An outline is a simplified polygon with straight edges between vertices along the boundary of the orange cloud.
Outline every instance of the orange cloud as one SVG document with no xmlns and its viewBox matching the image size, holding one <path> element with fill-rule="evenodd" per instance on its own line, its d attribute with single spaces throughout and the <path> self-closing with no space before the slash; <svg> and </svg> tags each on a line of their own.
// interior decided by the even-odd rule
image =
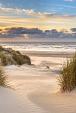
<svg viewBox="0 0 76 113">
<path fill-rule="evenodd" d="M 20 27 L 35 28 L 37 27 L 44 30 L 45 29 L 50 29 L 54 28 L 59 29 L 63 29 L 61 28 L 68 29 L 74 27 L 76 27 L 76 17 L 74 16 L 66 16 L 68 15 L 63 16 L 57 15 L 50 16 L 46 15 L 48 16 L 41 16 L 38 18 L 34 17 L 22 18 L 7 16 L 0 16 L 0 26 L 1 28 L 12 27 Z"/>
</svg>

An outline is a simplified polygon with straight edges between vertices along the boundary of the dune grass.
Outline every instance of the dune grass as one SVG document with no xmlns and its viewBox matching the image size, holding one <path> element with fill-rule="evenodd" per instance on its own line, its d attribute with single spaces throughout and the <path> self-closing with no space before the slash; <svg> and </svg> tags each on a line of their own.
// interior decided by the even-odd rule
<svg viewBox="0 0 76 113">
<path fill-rule="evenodd" d="M 3 48 L 1 45 L 0 48 L 0 61 L 1 65 L 5 66 L 8 65 L 21 65 L 26 64 L 31 65 L 31 61 L 29 57 L 26 55 L 21 54 L 19 51 L 12 50 L 11 48 Z"/>
<path fill-rule="evenodd" d="M 74 89 L 76 88 L 76 52 L 74 56 L 72 59 L 68 60 L 66 65 L 64 65 L 62 70 L 61 73 L 60 78 L 59 76 L 59 81 L 62 93 L 63 92 L 70 92 Z"/>
<path fill-rule="evenodd" d="M 7 78 L 7 76 L 5 76 L 4 72 L 2 67 L 0 65 L 0 86 L 5 87 L 7 86 L 6 80 Z"/>
</svg>

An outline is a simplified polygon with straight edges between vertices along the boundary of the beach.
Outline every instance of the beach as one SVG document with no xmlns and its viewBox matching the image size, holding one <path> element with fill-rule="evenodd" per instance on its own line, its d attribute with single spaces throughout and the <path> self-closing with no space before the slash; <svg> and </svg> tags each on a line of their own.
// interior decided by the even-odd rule
<svg viewBox="0 0 76 113">
<path fill-rule="evenodd" d="M 76 0 L 0 0 L 0 113 L 76 113 Z"/>
<path fill-rule="evenodd" d="M 25 64 L 21 66 L 15 65 L 10 65 L 2 67 L 4 68 L 5 75 L 7 75 L 7 82 L 10 87 L 11 88 L 1 88 L 0 90 L 1 100 L 0 105 L 0 109 L 1 113 L 42 113 L 75 113 L 76 109 L 76 99 L 75 101 L 76 95 L 76 91 L 74 91 L 70 93 L 61 93 L 60 90 L 59 81 L 58 81 L 60 74 L 60 70 L 62 70 L 63 65 L 73 56 L 75 49 L 75 45 L 70 46 L 56 45 L 49 45 L 49 46 L 42 44 L 42 45 L 38 43 L 37 45 L 36 43 L 36 47 L 35 49 L 35 45 L 24 44 L 21 49 L 21 45 L 17 45 L 17 46 L 6 44 L 8 45 L 4 47 L 11 47 L 15 50 L 19 50 L 20 48 L 20 52 L 25 55 L 27 55 L 30 57 L 31 61 L 31 65 L 29 65 Z M 4 100 L 5 98 L 6 102 Z M 3 98 L 3 102 L 2 100 Z M 10 111 L 9 109 L 10 107 Z"/>
<path fill-rule="evenodd" d="M 62 65 L 63 65 L 67 58 L 62 57 L 58 56 L 60 57 L 45 57 L 41 56 L 41 57 L 34 55 L 36 56 L 30 56 L 31 60 L 33 65 L 29 66 L 30 65 L 14 66 L 16 65 L 8 66 L 4 66 L 5 74 L 8 75 L 8 80 L 7 80 L 9 85 L 10 85 L 12 89 L 8 89 L 4 89 L 5 93 L 4 93 L 5 95 L 2 95 L 1 98 L 6 98 L 6 100 L 6 104 L 5 102 L 2 103 L 1 101 L 0 111 L 2 111 L 2 113 L 12 113 L 14 112 L 19 113 L 75 113 L 76 109 L 76 99 L 75 101 L 76 96 L 75 92 L 62 94 L 60 91 L 60 87 L 58 83 L 59 71 L 60 70 L 62 69 Z M 7 91 L 8 92 L 10 93 L 6 97 L 6 95 Z M 3 106 L 3 108 L 1 108 L 2 104 Z M 10 112 L 9 111 L 9 106 L 10 108 Z M 7 108 L 6 111 L 4 108 Z M 10 99 L 9 101 L 9 97 L 10 95 Z M 46 67 L 49 66 L 49 68 Z M 11 110 L 14 109 L 14 111 Z M 12 100 L 13 98 L 13 102 Z M 11 91 L 12 90 L 12 93 Z"/>
</svg>

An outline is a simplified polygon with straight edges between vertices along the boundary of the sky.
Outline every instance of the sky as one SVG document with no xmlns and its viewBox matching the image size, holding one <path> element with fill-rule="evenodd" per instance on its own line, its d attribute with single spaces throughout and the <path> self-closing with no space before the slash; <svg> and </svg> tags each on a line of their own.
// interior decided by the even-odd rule
<svg viewBox="0 0 76 113">
<path fill-rule="evenodd" d="M 34 28 L 38 28 L 43 30 L 48 29 L 58 29 L 56 30 L 66 29 L 75 28 L 76 26 L 76 0 L 0 0 L 0 28 L 2 29 L 10 27 L 19 27 Z"/>
</svg>

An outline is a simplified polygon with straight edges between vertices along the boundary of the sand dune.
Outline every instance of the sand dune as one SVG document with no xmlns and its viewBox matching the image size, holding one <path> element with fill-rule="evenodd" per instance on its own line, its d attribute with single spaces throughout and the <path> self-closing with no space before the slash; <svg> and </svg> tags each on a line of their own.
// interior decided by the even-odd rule
<svg viewBox="0 0 76 113">
<path fill-rule="evenodd" d="M 5 72 L 7 73 L 8 77 L 9 84 L 15 89 L 15 93 L 16 93 L 18 98 L 19 98 L 21 102 L 20 102 L 23 107 L 22 111 L 25 111 L 25 113 L 46 113 L 45 110 L 37 105 L 29 99 L 29 94 L 32 94 L 33 92 L 37 92 L 37 91 L 45 93 L 46 90 L 48 89 L 50 92 L 50 87 L 52 91 L 56 91 L 57 90 L 57 86 L 51 85 L 54 84 L 58 81 L 54 78 L 56 78 L 55 76 L 53 77 L 49 75 L 52 73 L 51 71 L 46 69 L 44 72 L 44 69 L 41 68 L 41 70 L 39 69 L 38 71 L 37 68 L 22 66 L 21 67 L 13 66 L 9 66 L 5 67 L 5 68 Z M 30 72 L 29 67 L 31 70 Z"/>
<path fill-rule="evenodd" d="M 59 74 L 58 70 L 60 69 L 62 65 L 65 60 L 66 59 L 60 58 L 48 58 L 50 59 L 44 58 L 40 60 L 40 56 L 39 58 L 31 57 L 32 61 L 35 65 L 30 66 L 26 65 L 20 66 L 8 66 L 4 67 L 5 72 L 8 76 L 8 82 L 10 85 L 14 90 L 9 89 L 5 89 L 1 88 L 0 91 L 0 112 L 3 113 L 76 113 L 76 92 L 69 93 L 63 94 L 59 92 L 60 88 L 58 84 L 58 80 L 57 79 Z M 48 69 L 43 63 L 44 59 L 45 60 L 47 65 L 48 65 L 48 61 L 50 62 L 49 65 L 50 68 Z"/>
<path fill-rule="evenodd" d="M 69 94 L 65 93 L 67 94 L 56 93 L 50 94 L 52 93 L 46 92 L 44 94 L 39 92 L 34 93 L 31 95 L 29 95 L 29 97 L 31 100 L 31 101 L 35 103 L 46 111 L 46 112 L 51 113 L 76 113 L 76 91 L 74 92 L 70 93 L 72 94 L 67 93 Z"/>
</svg>

